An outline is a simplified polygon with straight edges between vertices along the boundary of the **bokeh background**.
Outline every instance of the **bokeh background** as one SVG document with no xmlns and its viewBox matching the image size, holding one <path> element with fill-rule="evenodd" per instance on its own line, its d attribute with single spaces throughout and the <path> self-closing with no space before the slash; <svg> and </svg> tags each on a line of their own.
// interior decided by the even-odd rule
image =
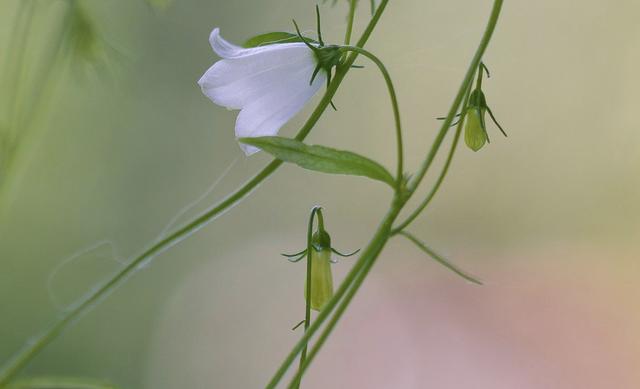
<svg viewBox="0 0 640 389">
<path fill-rule="evenodd" d="M 444 255 L 485 282 L 481 287 L 464 282 L 400 238 L 392 240 L 303 383 L 305 388 L 637 388 L 640 384 L 640 314 L 638 308 L 640 268 L 640 132 L 638 126 L 640 46 L 639 2 L 633 0 L 568 2 L 546 1 L 508 1 L 485 59 L 493 75 L 484 88 L 488 101 L 510 136 L 505 139 L 491 126 L 492 143 L 476 153 L 461 146 L 439 196 L 410 229 Z M 260 32 L 291 29 L 291 17 L 311 32 L 314 27 L 313 2 L 290 0 L 178 0 L 162 11 L 136 0 L 80 1 L 101 40 L 101 66 L 71 65 L 59 72 L 27 145 L 0 221 L 0 361 L 4 361 L 56 317 L 60 310 L 160 236 L 165 228 L 180 225 L 236 188 L 270 160 L 265 154 L 245 158 L 233 138 L 234 113 L 214 105 L 203 96 L 195 82 L 216 59 L 206 39 L 216 25 L 229 40 L 240 42 Z M 107 380 L 124 388 L 253 388 L 263 386 L 301 333 L 290 330 L 303 316 L 304 264 L 289 264 L 279 254 L 303 247 L 309 208 L 322 204 L 335 245 L 344 251 L 364 246 L 390 201 L 388 188 L 364 179 L 316 174 L 286 165 L 242 203 L 192 237 L 158 257 L 56 340 L 25 370 L 24 375 L 84 376 Z M 403 114 L 409 169 L 417 168 L 439 126 L 434 118 L 446 112 L 486 23 L 491 1 L 392 1 L 367 47 L 385 61 L 395 81 Z M 393 168 L 394 154 L 391 112 L 384 84 L 373 66 L 351 72 L 335 98 L 338 112 L 328 110 L 309 137 L 311 142 L 358 151 Z M 39 2 L 27 55 L 26 78 L 43 63 L 37 51 L 48 44 L 65 2 Z M 341 42 L 347 5 L 343 3 L 321 6 L 326 41 Z M 18 0 L 4 0 L 0 5 L 0 53 L 8 53 Z M 311 105 L 281 132 L 292 136 L 311 110 Z M 354 261 L 346 258 L 332 268 L 340 281 Z M 356 37 L 369 18 L 365 5 L 357 12 Z M 89 255 L 71 256 L 101 242 L 105 243 Z"/>
</svg>

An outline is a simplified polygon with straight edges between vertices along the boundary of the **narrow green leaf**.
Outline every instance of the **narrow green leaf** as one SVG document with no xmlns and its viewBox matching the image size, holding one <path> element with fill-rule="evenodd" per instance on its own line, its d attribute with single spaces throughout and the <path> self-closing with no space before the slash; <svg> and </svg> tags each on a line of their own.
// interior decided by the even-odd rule
<svg viewBox="0 0 640 389">
<path fill-rule="evenodd" d="M 276 44 L 299 42 L 302 42 L 302 39 L 296 34 L 285 32 L 271 32 L 269 33 L 261 34 L 253 37 L 247 40 L 243 45 L 243 47 L 248 48 Z M 313 43 L 317 43 L 315 40 L 305 37 L 306 41 Z"/>
<path fill-rule="evenodd" d="M 293 163 L 306 169 L 327 173 L 363 176 L 386 183 L 395 188 L 395 181 L 391 174 L 381 165 L 374 161 L 352 152 L 335 149 L 323 146 L 314 145 L 310 146 L 293 139 L 274 136 L 272 137 L 240 138 L 240 142 L 257 147 L 283 161 Z"/>
<path fill-rule="evenodd" d="M 424 252 L 431 257 L 437 262 L 452 271 L 456 274 L 468 281 L 480 285 L 484 284 L 480 280 L 470 275 L 464 271 L 460 269 L 449 261 L 434 251 L 424 243 L 408 232 L 402 230 L 399 234 L 403 236 L 409 240 L 413 243 Z"/>
</svg>

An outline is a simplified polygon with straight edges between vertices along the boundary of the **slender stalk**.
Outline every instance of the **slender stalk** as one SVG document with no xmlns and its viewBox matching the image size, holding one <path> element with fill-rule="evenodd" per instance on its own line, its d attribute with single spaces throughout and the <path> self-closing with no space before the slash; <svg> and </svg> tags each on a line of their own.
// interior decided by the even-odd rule
<svg viewBox="0 0 640 389">
<path fill-rule="evenodd" d="M 344 42 L 345 45 L 349 45 L 351 39 L 354 21 L 355 17 L 355 13 L 357 2 L 359 0 L 351 0 L 349 1 L 350 5 L 349 12 L 347 21 L 347 25 Z"/>
<path fill-rule="evenodd" d="M 419 169 L 415 177 L 409 184 L 409 192 L 413 193 L 420 184 L 425 175 L 429 169 L 447 132 L 455 114 L 460 106 L 464 95 L 466 91 L 473 79 L 476 70 L 479 65 L 493 33 L 497 23 L 503 2 L 503 0 L 494 0 L 491 14 L 480 43 L 477 49 L 460 87 L 456 95 L 448 113 L 432 145 L 427 157 Z"/>
<path fill-rule="evenodd" d="M 485 31 L 461 86 L 451 107 L 442 128 L 420 170 L 421 175 L 409 188 L 408 195 L 403 199 L 395 197 L 393 205 L 379 226 L 376 233 L 361 256 L 341 284 L 337 292 L 301 339 L 297 343 L 283 362 L 267 386 L 268 389 L 275 388 L 296 356 L 320 327 L 343 297 L 348 292 L 347 296 L 341 303 L 331 320 L 310 352 L 305 363 L 293 379 L 295 380 L 302 376 L 342 315 L 353 297 L 366 277 L 385 244 L 390 237 L 391 225 L 406 202 L 412 195 L 422 179 L 442 142 L 444 136 L 461 102 L 463 96 L 472 81 L 473 74 L 490 40 L 499 16 L 503 0 L 494 0 L 492 11 Z M 387 2 L 383 0 L 380 7 L 384 8 Z"/>
<path fill-rule="evenodd" d="M 245 184 L 213 207 L 150 247 L 133 259 L 106 282 L 91 291 L 77 304 L 69 309 L 42 334 L 31 341 L 0 369 L 0 389 L 12 380 L 20 370 L 67 327 L 99 302 L 135 272 L 142 264 L 197 232 L 211 221 L 249 194 L 265 179 L 270 176 L 283 162 L 275 159 Z M 337 69 L 334 79 L 307 121 L 295 136 L 296 140 L 303 140 L 313 128 L 329 104 L 332 98 L 357 57 L 357 52 L 347 58 L 343 66 Z M 370 21 L 356 45 L 358 47 L 364 46 L 379 21 L 388 0 L 383 0 L 375 15 Z"/>
<path fill-rule="evenodd" d="M 289 367 L 304 347 L 337 305 L 368 261 L 382 249 L 381 243 L 387 241 L 391 224 L 397 215 L 400 209 L 400 203 L 398 199 L 394 197 L 394 201 L 390 209 L 378 228 L 374 236 L 354 265 L 336 291 L 334 295 L 326 304 L 300 340 L 295 345 L 277 370 L 272 378 L 266 386 L 267 389 L 272 389 L 276 387 Z"/>
<path fill-rule="evenodd" d="M 483 78 L 483 73 L 484 71 L 482 62 L 480 62 L 480 64 L 478 66 L 478 72 L 476 82 L 476 89 L 481 91 Z"/>
<path fill-rule="evenodd" d="M 405 203 L 398 199 L 391 208 L 381 223 L 376 233 L 364 250 L 362 255 L 358 261 L 358 268 L 354 268 L 355 272 L 353 280 L 349 284 L 343 293 L 344 298 L 338 307 L 309 353 L 305 362 L 300 368 L 292 380 L 292 383 L 300 380 L 304 373 L 320 350 L 328 337 L 348 306 L 354 296 L 363 282 L 382 251 L 385 245 L 391 237 L 390 230 L 393 223 Z M 317 324 L 320 320 L 319 316 L 314 324 Z M 287 387 L 291 388 L 292 384 Z"/>
<path fill-rule="evenodd" d="M 461 111 L 461 116 L 457 125 L 456 130 L 447 159 L 437 180 L 428 195 L 418 207 L 412 212 L 410 216 L 396 227 L 392 229 L 391 234 L 395 235 L 399 233 L 418 217 L 421 212 L 428 206 L 433 198 L 434 198 L 446 176 L 454 156 L 462 130 L 465 116 L 464 113 L 468 104 L 471 87 L 470 83 L 465 96 L 463 107 Z"/>
<path fill-rule="evenodd" d="M 397 183 L 397 189 L 400 190 L 402 185 L 403 175 L 403 149 L 402 128 L 399 107 L 394 86 L 388 71 L 385 66 L 379 58 L 370 52 L 362 48 L 350 46 L 344 46 L 340 49 L 357 53 L 366 57 L 376 64 L 383 76 L 390 96 L 393 112 L 395 125 L 397 148 L 397 173 L 396 177 Z"/>
<path fill-rule="evenodd" d="M 311 304 L 310 300 L 311 296 L 312 268 L 312 252 L 313 248 L 312 243 L 314 216 L 318 216 L 319 231 L 324 231 L 324 223 L 320 206 L 315 206 L 312 210 L 309 220 L 307 238 L 307 261 L 306 276 L 305 311 L 304 332 L 308 331 L 311 319 Z M 307 351 L 307 346 L 305 345 L 300 356 L 300 366 L 303 366 L 305 362 Z M 296 389 L 300 387 L 301 381 L 301 377 L 295 384 Z"/>
</svg>

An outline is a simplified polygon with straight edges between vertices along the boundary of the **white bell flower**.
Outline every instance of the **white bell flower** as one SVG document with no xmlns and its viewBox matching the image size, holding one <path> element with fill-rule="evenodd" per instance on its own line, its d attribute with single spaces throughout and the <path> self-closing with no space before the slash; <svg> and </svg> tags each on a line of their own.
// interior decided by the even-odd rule
<svg viewBox="0 0 640 389">
<path fill-rule="evenodd" d="M 314 71 L 318 66 L 317 56 L 305 43 L 299 42 L 267 45 L 253 48 L 242 48 L 224 40 L 220 35 L 219 29 L 215 27 L 210 36 L 210 43 L 215 53 L 222 58 L 206 71 L 198 82 L 204 94 L 216 104 L 232 109 L 240 109 L 235 126 L 235 138 L 248 137 L 275 136 L 281 127 L 297 114 L 316 93 L 327 80 L 326 71 L 320 71 L 310 84 Z M 256 147 L 241 144 L 239 145 L 248 156 L 260 150 Z"/>
</svg>

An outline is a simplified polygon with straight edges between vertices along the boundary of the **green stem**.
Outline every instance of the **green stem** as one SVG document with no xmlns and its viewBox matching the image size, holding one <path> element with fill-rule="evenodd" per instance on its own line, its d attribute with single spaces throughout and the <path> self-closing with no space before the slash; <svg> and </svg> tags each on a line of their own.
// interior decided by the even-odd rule
<svg viewBox="0 0 640 389">
<path fill-rule="evenodd" d="M 312 209 L 312 210 L 309 220 L 307 238 L 307 261 L 306 276 L 305 311 L 304 332 L 308 331 L 311 319 L 311 304 L 310 300 L 311 296 L 312 268 L 312 252 L 313 248 L 312 243 L 313 232 L 314 216 L 318 215 L 318 227 L 319 231 L 324 231 L 324 224 L 321 207 L 317 206 Z M 307 346 L 305 345 L 300 356 L 300 366 L 303 366 L 305 362 L 307 351 Z M 301 377 L 295 384 L 296 389 L 300 387 L 301 381 Z"/>
<path fill-rule="evenodd" d="M 397 189 L 400 190 L 401 188 L 403 177 L 403 147 L 402 128 L 399 107 L 395 90 L 392 80 L 386 68 L 380 59 L 372 53 L 362 48 L 350 46 L 341 46 L 342 50 L 354 52 L 362 55 L 368 58 L 376 64 L 384 78 L 390 97 L 394 117 L 396 137 L 397 147 L 397 172 L 396 179 Z"/>
<path fill-rule="evenodd" d="M 461 134 L 465 117 L 464 113 L 469 99 L 471 88 L 467 88 L 467 89 L 461 114 L 450 150 L 442 170 L 437 180 L 428 195 L 418 207 L 414 210 L 410 216 L 391 231 L 392 235 L 395 235 L 399 233 L 418 217 L 423 210 L 428 206 L 438 191 L 447 174 L 455 153 Z"/>
<path fill-rule="evenodd" d="M 342 298 L 348 292 L 347 296 L 341 303 L 331 320 L 310 352 L 304 365 L 297 373 L 293 380 L 299 379 L 320 349 L 367 275 L 384 246 L 390 237 L 391 227 L 401 209 L 415 191 L 439 147 L 443 141 L 437 137 L 429 155 L 422 166 L 421 175 L 415 182 L 406 198 L 402 199 L 394 198 L 394 203 L 379 226 L 376 233 L 361 256 L 343 281 L 333 297 L 304 335 L 296 344 L 285 359 L 268 384 L 266 389 L 273 389 L 278 384 L 296 356 L 315 334 Z M 499 16 L 503 0 L 494 0 L 492 11 L 484 34 L 460 89 L 450 109 L 440 133 L 448 128 L 467 88 L 469 87 L 473 74 L 490 40 Z M 386 6 L 387 1 L 383 0 L 379 8 L 378 12 Z M 438 136 L 443 137 L 444 133 Z"/>
<path fill-rule="evenodd" d="M 296 357 L 307 344 L 310 339 L 324 322 L 345 294 L 360 272 L 369 260 L 382 249 L 382 246 L 378 247 L 382 241 L 386 242 L 389 237 L 388 234 L 391 225 L 400 208 L 399 202 L 394 199 L 394 204 L 383 221 L 372 239 L 336 291 L 334 295 L 327 303 L 300 340 L 296 344 L 287 356 L 272 378 L 266 386 L 267 389 L 272 389 L 276 387 L 291 364 L 292 364 Z"/>
<path fill-rule="evenodd" d="M 494 31 L 503 4 L 503 0 L 494 0 L 493 6 L 489 20 L 479 45 L 451 106 L 449 111 L 432 145 L 427 157 L 419 169 L 415 177 L 409 184 L 409 190 L 412 194 L 420 183 L 429 169 L 442 142 L 453 120 L 455 114 L 460 106 L 465 93 L 473 79 L 476 70 L 479 65 L 483 55 Z"/>
<path fill-rule="evenodd" d="M 397 199 L 392 206 L 378 228 L 377 232 L 363 252 L 357 263 L 358 267 L 354 266 L 354 277 L 343 293 L 344 298 L 338 307 L 309 353 L 305 363 L 301 365 L 298 371 L 292 380 L 293 383 L 301 379 L 304 373 L 320 350 L 335 326 L 343 314 L 376 261 L 390 237 L 390 230 L 394 221 L 405 203 L 401 200 Z M 321 321 L 319 316 L 314 325 Z M 346 278 L 341 287 L 347 282 Z M 287 387 L 292 388 L 292 383 Z"/>
<path fill-rule="evenodd" d="M 476 82 L 476 89 L 481 91 L 483 78 L 483 73 L 484 71 L 482 67 L 482 62 L 480 62 L 480 63 L 478 66 L 478 70 Z"/>
<path fill-rule="evenodd" d="M 248 195 L 265 179 L 270 176 L 283 162 L 275 159 L 245 184 L 213 207 L 179 229 L 158 242 L 133 259 L 110 279 L 88 294 L 76 305 L 68 310 L 41 335 L 31 341 L 13 358 L 0 368 L 0 389 L 10 382 L 22 368 L 63 331 L 69 325 L 98 303 L 118 286 L 136 272 L 139 267 L 154 256 L 179 243 L 199 230 L 212 220 Z M 303 140 L 315 125 L 335 94 L 339 86 L 357 57 L 357 52 L 347 58 L 345 64 L 338 69 L 332 82 L 328 87 L 324 95 L 307 121 L 299 131 L 294 139 Z M 378 22 L 388 0 L 384 0 L 374 16 L 369 23 L 356 45 L 361 48 L 366 43 Z"/>
<path fill-rule="evenodd" d="M 345 45 L 349 45 L 350 43 L 353 27 L 355 16 L 355 12 L 356 8 L 357 0 L 350 0 L 350 5 L 347 24 L 347 27 L 345 35 L 344 43 Z"/>
</svg>

